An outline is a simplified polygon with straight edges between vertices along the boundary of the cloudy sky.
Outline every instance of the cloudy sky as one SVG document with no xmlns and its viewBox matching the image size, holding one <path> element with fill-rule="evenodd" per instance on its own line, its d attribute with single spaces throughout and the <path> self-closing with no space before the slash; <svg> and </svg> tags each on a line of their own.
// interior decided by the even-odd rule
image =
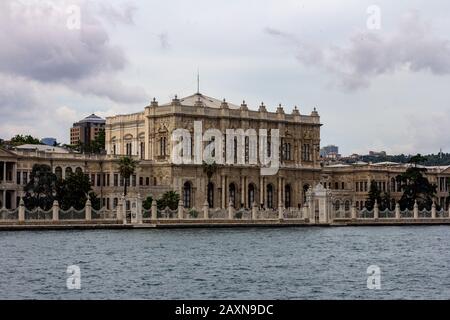
<svg viewBox="0 0 450 320">
<path fill-rule="evenodd" d="M 94 112 L 102 116 L 141 111 L 153 96 L 161 102 L 167 102 L 176 94 L 181 97 L 196 92 L 196 72 L 200 69 L 202 93 L 239 104 L 244 98 L 250 107 L 256 108 L 262 101 L 273 111 L 280 102 L 289 113 L 296 104 L 302 113 L 308 114 L 317 106 L 323 124 L 321 144 L 337 144 L 343 154 L 366 153 L 370 150 L 385 150 L 391 153 L 403 153 L 450 151 L 450 1 L 421 1 L 417 0 L 379 1 L 352 0 L 340 1 L 260 0 L 126 1 L 92 1 L 0 0 L 0 138 L 8 138 L 18 133 L 30 133 L 39 137 L 55 137 L 62 142 L 69 141 L 69 128 L 73 122 Z M 81 9 L 81 20 L 77 20 L 77 8 Z"/>
</svg>

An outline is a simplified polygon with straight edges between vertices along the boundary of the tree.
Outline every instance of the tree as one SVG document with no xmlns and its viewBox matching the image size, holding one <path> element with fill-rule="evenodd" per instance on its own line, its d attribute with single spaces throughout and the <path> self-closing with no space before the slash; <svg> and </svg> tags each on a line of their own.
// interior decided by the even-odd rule
<svg viewBox="0 0 450 320">
<path fill-rule="evenodd" d="M 208 181 L 207 185 L 206 186 L 206 193 L 208 201 L 208 203 L 212 208 L 213 204 L 211 202 L 210 204 L 209 188 L 211 181 L 211 179 L 214 174 L 217 170 L 217 165 L 215 161 L 210 162 L 205 161 L 204 160 L 202 164 L 203 170 L 203 172 L 207 175 Z"/>
<path fill-rule="evenodd" d="M 40 145 L 41 143 L 39 139 L 35 138 L 30 135 L 17 135 L 11 139 L 11 145 L 14 146 L 18 146 L 26 144 L 29 144 Z"/>
<path fill-rule="evenodd" d="M 210 183 L 212 177 L 217 170 L 217 164 L 214 162 L 208 163 L 210 162 L 203 161 L 202 165 L 203 169 L 203 172 L 207 175 L 208 181 L 208 183 Z"/>
<path fill-rule="evenodd" d="M 105 149 L 105 130 L 103 129 L 101 130 L 100 130 L 95 138 L 91 143 L 90 147 L 91 151 L 91 153 L 100 153 L 104 151 Z"/>
<path fill-rule="evenodd" d="M 430 208 L 433 202 L 433 199 L 437 191 L 436 185 L 432 185 L 424 175 L 427 171 L 425 167 L 420 167 L 417 165 L 427 159 L 418 154 L 417 156 L 412 157 L 409 163 L 413 164 L 413 166 L 409 167 L 406 172 L 400 175 L 396 178 L 401 187 L 403 194 L 400 200 L 400 207 L 412 209 L 416 200 L 420 208 Z"/>
<path fill-rule="evenodd" d="M 381 191 L 379 190 L 376 182 L 372 180 L 370 184 L 370 185 L 367 202 L 366 206 L 368 210 L 372 210 L 374 207 L 376 201 L 379 205 L 381 202 Z"/>
<path fill-rule="evenodd" d="M 146 210 L 150 210 L 153 202 L 153 198 L 152 196 L 148 196 L 143 202 L 143 208 Z"/>
<path fill-rule="evenodd" d="M 72 207 L 78 210 L 80 210 L 85 207 L 88 195 L 89 195 L 92 205 L 95 209 L 99 209 L 100 205 L 100 201 L 92 190 L 91 182 L 88 176 L 81 172 L 77 172 L 69 175 L 65 180 L 61 182 L 58 188 L 58 193 L 57 197 L 59 201 L 60 207 L 66 210 Z"/>
<path fill-rule="evenodd" d="M 32 209 L 39 207 L 45 210 L 49 210 L 52 206 L 53 202 L 56 198 L 57 178 L 55 174 L 51 170 L 50 166 L 43 164 L 35 164 L 32 169 L 30 176 L 30 180 L 24 189 L 25 193 L 24 201 L 27 208 Z"/>
<path fill-rule="evenodd" d="M 161 198 L 157 200 L 157 205 L 160 210 L 162 210 L 166 208 L 167 207 L 173 210 L 177 209 L 180 198 L 180 196 L 177 192 L 173 191 L 169 191 L 165 193 L 164 193 Z"/>
<path fill-rule="evenodd" d="M 119 160 L 119 171 L 121 175 L 124 180 L 124 196 L 128 195 L 127 194 L 127 185 L 129 181 L 131 176 L 135 173 L 136 166 L 138 162 L 127 156 L 123 157 Z"/>
</svg>

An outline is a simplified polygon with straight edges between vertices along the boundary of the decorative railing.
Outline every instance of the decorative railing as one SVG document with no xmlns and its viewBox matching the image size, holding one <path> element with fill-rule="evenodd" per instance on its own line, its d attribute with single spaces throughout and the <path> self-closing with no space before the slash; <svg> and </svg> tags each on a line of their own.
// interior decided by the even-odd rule
<svg viewBox="0 0 450 320">
<path fill-rule="evenodd" d="M 113 211 L 108 210 L 104 207 L 103 207 L 98 210 L 92 208 L 91 215 L 91 219 L 94 220 L 98 220 L 115 219 L 116 217 L 116 213 Z"/>
<path fill-rule="evenodd" d="M 379 212 L 379 218 L 395 218 L 395 210 L 391 210 L 386 208 L 387 209 L 381 210 Z"/>
<path fill-rule="evenodd" d="M 157 212 L 157 216 L 158 218 L 167 219 L 172 219 L 177 218 L 178 212 L 178 210 L 176 209 L 173 210 L 168 207 L 166 207 L 166 208 L 162 210 L 158 210 Z"/>
<path fill-rule="evenodd" d="M 52 219 L 53 211 L 51 207 L 49 210 L 43 210 L 43 209 L 38 207 L 38 208 L 33 209 L 31 210 L 25 209 L 25 220 L 50 220 Z"/>
<path fill-rule="evenodd" d="M 279 217 L 278 211 L 275 209 L 264 209 L 258 211 L 257 214 L 256 218 L 259 219 L 269 219 L 267 220 L 274 219 L 278 219 Z"/>
<path fill-rule="evenodd" d="M 73 208 L 71 208 L 67 210 L 59 210 L 59 219 L 62 220 L 82 220 L 86 219 L 85 213 L 85 208 L 78 210 L 72 207 Z"/>
<path fill-rule="evenodd" d="M 286 208 L 284 212 L 284 218 L 287 219 L 301 219 L 303 218 L 303 214 L 301 209 L 299 208 Z"/>
<path fill-rule="evenodd" d="M 400 218 L 413 218 L 414 216 L 414 214 L 412 210 L 404 209 L 406 210 L 401 210 L 400 213 Z"/>
<path fill-rule="evenodd" d="M 18 209 L 12 209 L 0 208 L 0 220 L 17 220 L 18 218 Z"/>
<path fill-rule="evenodd" d="M 218 208 L 216 209 L 209 209 L 209 218 L 212 219 L 226 219 L 228 218 L 228 214 L 227 209 L 224 209 Z"/>
<path fill-rule="evenodd" d="M 424 209 L 420 211 L 419 212 L 418 214 L 419 218 L 432 218 L 432 214 L 431 210 Z"/>
<path fill-rule="evenodd" d="M 360 211 L 357 215 L 357 218 L 366 219 L 374 218 L 374 210 L 369 210 L 365 208 L 364 209 Z"/>
</svg>

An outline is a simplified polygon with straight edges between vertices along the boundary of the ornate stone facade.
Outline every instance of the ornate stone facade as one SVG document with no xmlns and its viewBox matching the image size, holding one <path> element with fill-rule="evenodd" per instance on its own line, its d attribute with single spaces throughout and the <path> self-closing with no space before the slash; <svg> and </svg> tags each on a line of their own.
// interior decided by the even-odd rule
<svg viewBox="0 0 450 320">
<path fill-rule="evenodd" d="M 319 159 L 320 133 L 320 116 L 315 110 L 308 115 L 302 115 L 296 107 L 288 115 L 280 105 L 275 112 L 268 112 L 262 103 L 257 111 L 249 109 L 244 101 L 240 106 L 199 94 L 180 99 L 176 98 L 169 103 L 160 105 L 155 99 L 140 113 L 110 117 L 106 121 L 106 141 L 107 155 L 95 156 L 34 150 L 0 150 L 0 207 L 16 208 L 34 164 L 48 164 L 57 175 L 63 178 L 71 172 L 81 171 L 90 176 L 94 191 L 100 196 L 105 209 L 115 209 L 123 191 L 123 180 L 120 176 L 117 163 L 120 156 L 127 155 L 139 160 L 136 173 L 130 180 L 129 197 L 136 197 L 139 193 L 142 198 L 152 195 L 154 199 L 169 190 L 178 191 L 186 207 L 202 208 L 206 201 L 211 208 L 227 208 L 230 203 L 236 208 L 251 208 L 253 203 L 262 208 L 297 207 L 305 205 L 308 187 L 320 184 L 332 191 L 334 201 L 347 208 L 355 205 L 359 210 L 364 206 L 372 180 L 377 182 L 381 190 L 390 191 L 393 198 L 397 200 L 402 196 L 393 178 L 406 170 L 406 166 L 392 163 L 321 166 Z M 209 181 L 201 164 L 174 164 L 171 157 L 172 144 L 171 137 L 173 130 L 183 128 L 193 133 L 195 121 L 202 121 L 203 130 L 214 128 L 224 132 L 228 129 L 278 129 L 280 133 L 280 167 L 276 175 L 262 176 L 259 164 L 229 164 L 219 165 Z M 437 203 L 445 207 L 445 199 L 449 193 L 447 182 L 450 177 L 450 167 L 429 167 L 427 175 L 431 182 L 438 186 Z"/>
</svg>

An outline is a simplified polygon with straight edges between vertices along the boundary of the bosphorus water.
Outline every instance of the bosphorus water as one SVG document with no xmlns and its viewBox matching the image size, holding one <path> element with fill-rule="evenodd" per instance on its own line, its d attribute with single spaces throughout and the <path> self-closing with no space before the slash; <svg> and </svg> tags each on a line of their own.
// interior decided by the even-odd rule
<svg viewBox="0 0 450 320">
<path fill-rule="evenodd" d="M 283 228 L 186 229 L 51 231 L 0 232 L 0 299 L 450 299 L 450 226 L 403 226 L 399 227 Z M 81 271 L 81 290 L 69 290 L 66 286 L 67 266 L 78 265 Z M 367 289 L 367 267 L 375 265 L 381 269 L 381 290 Z"/>
</svg>

